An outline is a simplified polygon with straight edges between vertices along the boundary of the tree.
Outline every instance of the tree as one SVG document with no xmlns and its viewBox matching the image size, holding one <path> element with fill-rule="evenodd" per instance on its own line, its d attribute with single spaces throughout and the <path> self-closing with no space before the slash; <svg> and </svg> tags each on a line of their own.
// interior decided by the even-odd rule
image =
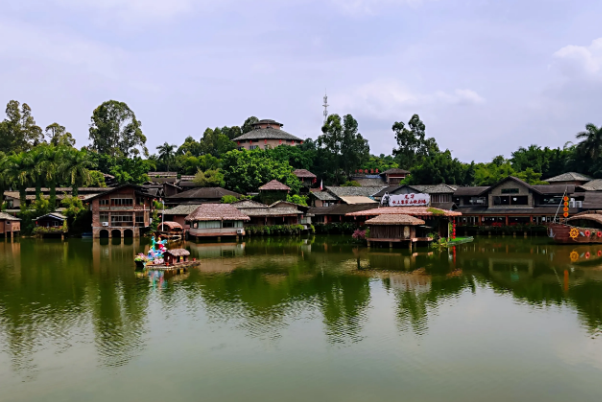
<svg viewBox="0 0 602 402">
<path fill-rule="evenodd" d="M 95 170 L 90 170 L 89 172 L 90 176 L 90 180 L 89 185 L 92 187 L 97 187 L 102 188 L 107 187 L 106 184 L 104 175 L 102 172 Z"/>
<path fill-rule="evenodd" d="M 148 150 L 146 147 L 146 138 L 141 129 L 141 122 L 137 120 L 135 114 L 125 103 L 112 100 L 103 103 L 94 110 L 91 119 L 92 123 L 89 130 L 89 138 L 92 142 L 91 149 L 101 154 L 105 154 L 114 157 L 121 156 L 125 157 L 138 156 L 141 152 L 148 157 Z"/>
<path fill-rule="evenodd" d="M 64 147 L 46 146 L 42 148 L 43 160 L 42 164 L 44 175 L 44 179 L 49 190 L 49 211 L 55 211 L 56 207 L 56 190 L 57 184 L 62 178 L 62 173 L 61 168 L 63 155 L 69 148 Z"/>
<path fill-rule="evenodd" d="M 63 176 L 72 187 L 72 196 L 77 197 L 78 193 L 78 188 L 81 186 L 87 185 L 91 180 L 89 168 L 92 166 L 90 159 L 86 150 L 67 149 L 63 154 L 62 163 L 60 168 L 63 173 Z"/>
<path fill-rule="evenodd" d="M 251 116 L 245 120 L 242 127 L 241 128 L 242 134 L 248 133 L 249 132 L 253 130 L 253 124 L 257 123 L 259 120 L 256 116 Z"/>
<path fill-rule="evenodd" d="M 55 146 L 63 146 L 74 147 L 76 142 L 71 133 L 67 132 L 65 127 L 58 124 L 59 123 L 54 123 L 46 127 L 45 132 L 49 140 L 49 144 Z"/>
<path fill-rule="evenodd" d="M 167 166 L 167 170 L 169 173 L 170 162 L 174 160 L 176 146 L 175 145 L 171 145 L 166 142 L 162 145 L 157 147 L 157 149 L 159 152 L 159 160 L 163 161 Z"/>
<path fill-rule="evenodd" d="M 133 184 L 142 184 L 150 180 L 147 174 L 152 166 L 150 162 L 139 157 L 135 157 L 130 159 L 126 158 L 121 159 L 111 167 L 110 173 L 115 177 L 116 181 L 120 184 L 124 184 L 128 183 Z"/>
<path fill-rule="evenodd" d="M 17 152 L 26 151 L 43 142 L 43 136 L 42 129 L 36 123 L 31 113 L 31 108 L 25 103 L 21 105 L 18 101 L 12 100 L 7 103 L 6 112 L 7 118 L 0 123 L 0 149 L 6 152 L 12 151 Z"/>
<path fill-rule="evenodd" d="M 0 151 L 0 212 L 2 211 L 2 207 L 4 202 L 4 193 L 6 189 L 10 183 L 7 173 L 8 163 L 9 159 L 4 152 Z"/>
<path fill-rule="evenodd" d="M 204 133 L 202 138 L 200 142 L 202 154 L 208 154 L 213 156 L 219 158 L 226 153 L 236 148 L 236 144 L 232 141 L 225 135 L 221 131 L 221 129 L 217 128 L 214 130 L 207 128 Z"/>
<path fill-rule="evenodd" d="M 301 186 L 301 182 L 293 173 L 293 168 L 286 162 L 280 162 L 269 158 L 265 150 L 260 149 L 256 149 L 251 151 L 243 151 L 233 150 L 224 155 L 223 161 L 223 171 L 225 184 L 226 188 L 242 194 L 255 191 L 264 184 L 275 179 L 290 187 L 293 194 L 298 193 Z"/>
<path fill-rule="evenodd" d="M 207 170 L 204 172 L 199 169 L 194 178 L 193 183 L 201 187 L 217 187 L 215 186 L 223 187 L 225 184 L 224 180 L 224 176 L 219 169 L 213 170 Z"/>
<path fill-rule="evenodd" d="M 472 185 L 474 178 L 474 174 L 475 167 L 474 162 L 470 164 L 461 163 L 457 158 L 453 158 L 450 150 L 438 153 L 428 158 L 423 158 L 421 163 L 412 168 L 412 174 L 409 179 L 409 183 L 414 184 L 438 184 L 443 183 L 461 185 Z"/>
<path fill-rule="evenodd" d="M 200 156 L 202 152 L 201 149 L 201 144 L 195 140 L 192 136 L 188 136 L 185 140 L 183 144 L 178 148 L 177 153 L 179 155 L 184 155 L 189 154 L 193 156 Z"/>
<path fill-rule="evenodd" d="M 426 138 L 425 125 L 420 119 L 419 115 L 414 114 L 409 121 L 407 126 L 402 122 L 395 122 L 392 128 L 395 134 L 395 138 L 399 148 L 393 149 L 393 154 L 397 159 L 400 167 L 409 169 L 420 162 L 422 158 L 435 155 L 440 151 L 434 138 Z"/>
<path fill-rule="evenodd" d="M 35 167 L 33 160 L 29 154 L 25 152 L 19 152 L 21 153 L 9 155 L 7 165 L 5 172 L 8 179 L 12 185 L 16 186 L 19 192 L 20 202 L 20 208 L 23 213 L 26 209 L 26 188 L 30 185 L 34 183 L 35 179 L 34 173 Z"/>
<path fill-rule="evenodd" d="M 591 160 L 596 160 L 601 156 L 602 152 L 602 127 L 597 127 L 593 124 L 586 124 L 586 131 L 581 132 L 576 135 L 576 138 L 582 140 L 577 146 L 578 150 L 584 155 L 585 155 Z"/>
<path fill-rule="evenodd" d="M 331 177 L 338 183 L 347 179 L 353 170 L 356 170 L 365 161 L 369 158 L 369 148 L 367 140 L 364 139 L 358 131 L 358 122 L 350 115 L 345 115 L 342 120 L 338 114 L 331 114 L 322 128 L 323 134 L 318 137 L 317 143 L 325 152 L 329 167 Z M 345 178 L 341 178 L 341 173 Z"/>
<path fill-rule="evenodd" d="M 177 163 L 182 174 L 190 175 L 194 175 L 200 169 L 201 171 L 212 170 L 219 168 L 220 164 L 220 160 L 212 155 L 204 155 L 196 157 L 189 154 L 184 155 L 177 156 Z"/>
<path fill-rule="evenodd" d="M 225 135 L 231 140 L 243 134 L 242 130 L 239 126 L 235 126 L 229 127 L 225 126 L 221 128 L 221 132 Z"/>
</svg>

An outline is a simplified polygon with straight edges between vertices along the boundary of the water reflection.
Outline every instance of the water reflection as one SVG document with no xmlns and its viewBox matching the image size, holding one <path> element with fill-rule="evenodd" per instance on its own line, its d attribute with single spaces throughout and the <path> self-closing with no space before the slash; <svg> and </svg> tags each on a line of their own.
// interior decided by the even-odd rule
<svg viewBox="0 0 602 402">
<path fill-rule="evenodd" d="M 252 240 L 242 243 L 199 244 L 186 242 L 178 246 L 189 249 L 192 257 L 203 260 L 201 266 L 183 275 L 172 275 L 155 272 L 135 273 L 132 258 L 149 246 L 144 241 L 115 239 L 54 241 L 24 240 L 0 243 L 0 331 L 1 353 L 9 357 L 12 370 L 34 378 L 38 369 L 36 355 L 49 345 L 59 353 L 69 349 L 77 342 L 93 342 L 100 366 L 123 366 L 144 353 L 151 335 L 150 316 L 155 311 L 155 317 L 178 315 L 186 319 L 204 317 L 210 325 L 230 325 L 250 337 L 273 343 L 282 338 L 289 327 L 300 322 L 321 322 L 324 337 L 330 345 L 356 344 L 366 339 L 367 328 L 372 324 L 374 293 L 381 288 L 389 295 L 393 308 L 391 316 L 400 332 L 423 336 L 429 332 L 429 323 L 443 304 L 450 305 L 465 292 L 474 293 L 482 287 L 532 306 L 567 306 L 576 311 L 590 336 L 599 334 L 602 322 L 602 246 L 567 247 L 546 244 L 546 239 L 483 239 L 449 250 L 423 249 L 416 252 L 371 250 L 344 244 L 333 244 L 325 238 Z"/>
</svg>

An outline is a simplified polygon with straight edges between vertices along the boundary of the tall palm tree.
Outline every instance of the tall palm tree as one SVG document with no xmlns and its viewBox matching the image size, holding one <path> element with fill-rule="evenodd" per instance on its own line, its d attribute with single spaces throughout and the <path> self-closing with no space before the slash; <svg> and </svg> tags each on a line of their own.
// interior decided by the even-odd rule
<svg viewBox="0 0 602 402">
<path fill-rule="evenodd" d="M 582 140 L 577 146 L 578 150 L 584 155 L 592 160 L 596 160 L 602 153 L 602 127 L 597 127 L 593 124 L 586 124 L 586 131 L 581 132 L 576 135 L 577 138 Z"/>
<path fill-rule="evenodd" d="M 35 174 L 34 172 L 36 168 L 33 159 L 28 152 L 21 152 L 17 154 L 13 154 L 8 157 L 8 165 L 6 171 L 6 175 L 11 184 L 17 187 L 19 191 L 20 205 L 21 211 L 25 211 L 26 207 L 26 188 L 35 182 Z"/>
<path fill-rule="evenodd" d="M 43 159 L 42 166 L 44 174 L 44 178 L 48 188 L 49 188 L 49 211 L 55 211 L 56 207 L 56 187 L 60 177 L 60 170 L 63 153 L 61 147 L 48 146 L 42 148 Z"/>
<path fill-rule="evenodd" d="M 72 187 L 72 196 L 77 197 L 78 193 L 78 187 L 81 185 L 85 185 L 90 182 L 91 179 L 88 167 L 91 167 L 91 162 L 88 153 L 84 150 L 80 151 L 76 149 L 67 149 L 62 154 L 62 163 L 60 166 L 60 170 L 65 178 Z"/>
<path fill-rule="evenodd" d="M 176 146 L 175 145 L 171 145 L 166 142 L 162 145 L 157 147 L 157 149 L 159 152 L 159 159 L 164 162 L 167 166 L 167 170 L 169 173 L 169 166 L 175 155 Z"/>
<path fill-rule="evenodd" d="M 35 186 L 36 200 L 40 200 L 42 197 L 41 187 L 45 180 L 46 175 L 44 169 L 45 156 L 44 149 L 48 147 L 44 145 L 36 147 L 29 152 L 29 156 L 32 160 L 31 162 L 33 166 L 32 172 L 31 172 Z"/>
</svg>

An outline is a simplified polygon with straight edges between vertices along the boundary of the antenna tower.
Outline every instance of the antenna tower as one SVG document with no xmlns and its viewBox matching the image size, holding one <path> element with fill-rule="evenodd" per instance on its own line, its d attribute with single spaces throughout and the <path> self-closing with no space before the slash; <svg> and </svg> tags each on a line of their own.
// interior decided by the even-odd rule
<svg viewBox="0 0 602 402">
<path fill-rule="evenodd" d="M 324 122 L 325 124 L 328 116 L 328 106 L 329 106 L 327 101 L 328 97 L 327 98 L 326 92 L 323 98 L 323 105 L 324 109 L 323 114 L 324 118 Z"/>
</svg>

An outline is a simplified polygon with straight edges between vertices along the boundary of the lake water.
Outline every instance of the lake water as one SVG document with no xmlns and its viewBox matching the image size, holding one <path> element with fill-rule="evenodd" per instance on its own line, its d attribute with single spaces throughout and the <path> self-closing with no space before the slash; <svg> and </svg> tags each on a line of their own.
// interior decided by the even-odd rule
<svg viewBox="0 0 602 402">
<path fill-rule="evenodd" d="M 149 246 L 129 239 L 129 243 L 73 239 L 65 242 L 22 239 L 14 243 L 0 239 L 0 401 L 363 401 L 600 401 L 602 392 L 602 246 L 551 246 L 547 239 L 481 238 L 450 251 L 424 248 L 417 251 L 357 248 L 342 237 L 308 239 L 253 239 L 242 244 L 183 244 L 203 264 L 186 274 L 172 277 L 134 271 L 133 256 Z"/>
</svg>

